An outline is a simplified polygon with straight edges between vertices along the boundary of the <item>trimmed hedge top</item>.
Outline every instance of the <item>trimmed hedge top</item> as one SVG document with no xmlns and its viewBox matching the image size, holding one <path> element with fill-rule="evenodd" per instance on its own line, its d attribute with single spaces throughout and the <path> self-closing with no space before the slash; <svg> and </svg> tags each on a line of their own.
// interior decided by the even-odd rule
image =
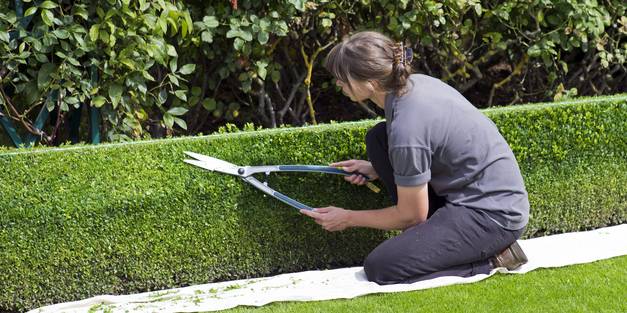
<svg viewBox="0 0 627 313">
<path fill-rule="evenodd" d="M 323 164 L 349 158 L 365 158 L 364 133 L 378 121 L 365 121 L 303 128 L 277 129 L 200 137 L 76 147 L 21 150 L 0 154 L 0 226 L 0 310 L 20 310 L 107 293 L 129 293 L 308 269 L 360 264 L 370 250 L 393 233 L 363 229 L 352 229 L 337 233 L 326 232 L 291 208 L 229 175 L 204 171 L 183 163 L 183 151 L 194 151 L 242 165 L 301 164 Z M 579 100 L 570 103 L 523 106 L 485 110 L 486 114 L 496 123 L 517 156 L 529 191 L 532 214 L 525 236 L 530 236 L 598 227 L 627 221 L 627 95 Z M 373 209 L 390 205 L 384 194 L 375 194 L 363 187 L 352 186 L 336 175 L 287 173 L 270 175 L 269 183 L 274 188 L 311 206 L 333 205 L 353 209 Z"/>
</svg>

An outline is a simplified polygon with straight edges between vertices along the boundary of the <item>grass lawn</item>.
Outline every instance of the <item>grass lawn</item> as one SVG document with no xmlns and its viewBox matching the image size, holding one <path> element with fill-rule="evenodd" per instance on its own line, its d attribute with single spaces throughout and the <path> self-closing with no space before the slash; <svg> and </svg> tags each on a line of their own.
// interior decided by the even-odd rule
<svg viewBox="0 0 627 313">
<path fill-rule="evenodd" d="M 627 312 L 627 256 L 592 263 L 553 269 L 539 269 L 523 275 L 507 275 L 499 274 L 477 283 L 436 288 L 419 291 L 370 295 L 347 300 L 335 300 L 311 302 L 282 302 L 270 304 L 260 308 L 248 307 L 240 307 L 225 311 L 229 313 L 252 312 L 256 313 L 267 312 L 346 312 L 354 313 L 369 312 L 596 312 Z"/>
</svg>

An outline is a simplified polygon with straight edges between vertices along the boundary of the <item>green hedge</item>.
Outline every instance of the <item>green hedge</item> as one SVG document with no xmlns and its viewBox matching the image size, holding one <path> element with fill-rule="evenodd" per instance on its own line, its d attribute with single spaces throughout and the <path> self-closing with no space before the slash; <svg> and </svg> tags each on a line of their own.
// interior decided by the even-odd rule
<svg viewBox="0 0 627 313">
<path fill-rule="evenodd" d="M 228 175 L 206 172 L 183 163 L 183 151 L 188 150 L 211 155 L 243 165 L 280 164 L 322 164 L 347 158 L 363 158 L 365 154 L 364 134 L 377 120 L 292 129 L 279 129 L 132 143 L 20 151 L 0 153 L 0 310 L 18 311 L 53 303 L 80 299 L 99 294 L 129 293 L 300 270 L 360 264 L 366 254 L 390 234 L 382 231 L 359 229 L 330 234 L 291 208 Z M 499 127 L 519 159 L 530 195 L 532 214 L 526 237 L 592 228 L 627 222 L 627 95 L 577 100 L 571 103 L 532 105 L 484 111 Z M 290 173 L 270 175 L 270 186 L 313 206 L 335 205 L 353 209 L 378 208 L 388 204 L 384 195 L 345 183 L 340 176 Z"/>
</svg>

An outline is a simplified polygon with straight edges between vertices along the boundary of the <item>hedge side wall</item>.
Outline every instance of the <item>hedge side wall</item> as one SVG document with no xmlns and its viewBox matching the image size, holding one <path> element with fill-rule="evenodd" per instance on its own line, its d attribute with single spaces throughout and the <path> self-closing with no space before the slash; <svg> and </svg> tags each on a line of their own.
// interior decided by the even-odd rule
<svg viewBox="0 0 627 313">
<path fill-rule="evenodd" d="M 341 159 L 365 157 L 364 134 L 377 120 L 292 129 L 279 129 L 176 139 L 56 149 L 20 150 L 0 155 L 0 310 L 18 311 L 58 302 L 75 300 L 99 294 L 129 293 L 308 269 L 360 264 L 366 254 L 391 233 L 357 228 L 329 234 L 298 212 L 229 175 L 203 171 L 183 163 L 183 150 L 195 151 L 243 165 L 279 164 L 324 164 Z M 520 163 L 530 196 L 532 215 L 525 237 L 600 227 L 627 221 L 627 95 L 576 100 L 569 103 L 532 105 L 493 109 L 484 111 L 497 125 L 512 147 Z M 353 209 L 379 208 L 389 204 L 384 195 L 345 183 L 341 177 L 332 175 L 287 173 L 270 175 L 269 183 L 278 190 L 313 206 L 333 205 Z"/>
</svg>

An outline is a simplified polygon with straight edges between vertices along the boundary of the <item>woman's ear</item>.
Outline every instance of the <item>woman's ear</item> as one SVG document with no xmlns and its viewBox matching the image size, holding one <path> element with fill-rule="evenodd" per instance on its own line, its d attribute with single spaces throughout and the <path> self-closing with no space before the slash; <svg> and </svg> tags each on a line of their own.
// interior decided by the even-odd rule
<svg viewBox="0 0 627 313">
<path fill-rule="evenodd" d="M 371 92 L 375 92 L 381 90 L 379 82 L 375 80 L 368 80 L 368 90 Z"/>
<path fill-rule="evenodd" d="M 367 90 L 371 93 L 374 93 L 377 89 L 377 85 L 376 81 L 368 80 L 366 86 Z"/>
</svg>

